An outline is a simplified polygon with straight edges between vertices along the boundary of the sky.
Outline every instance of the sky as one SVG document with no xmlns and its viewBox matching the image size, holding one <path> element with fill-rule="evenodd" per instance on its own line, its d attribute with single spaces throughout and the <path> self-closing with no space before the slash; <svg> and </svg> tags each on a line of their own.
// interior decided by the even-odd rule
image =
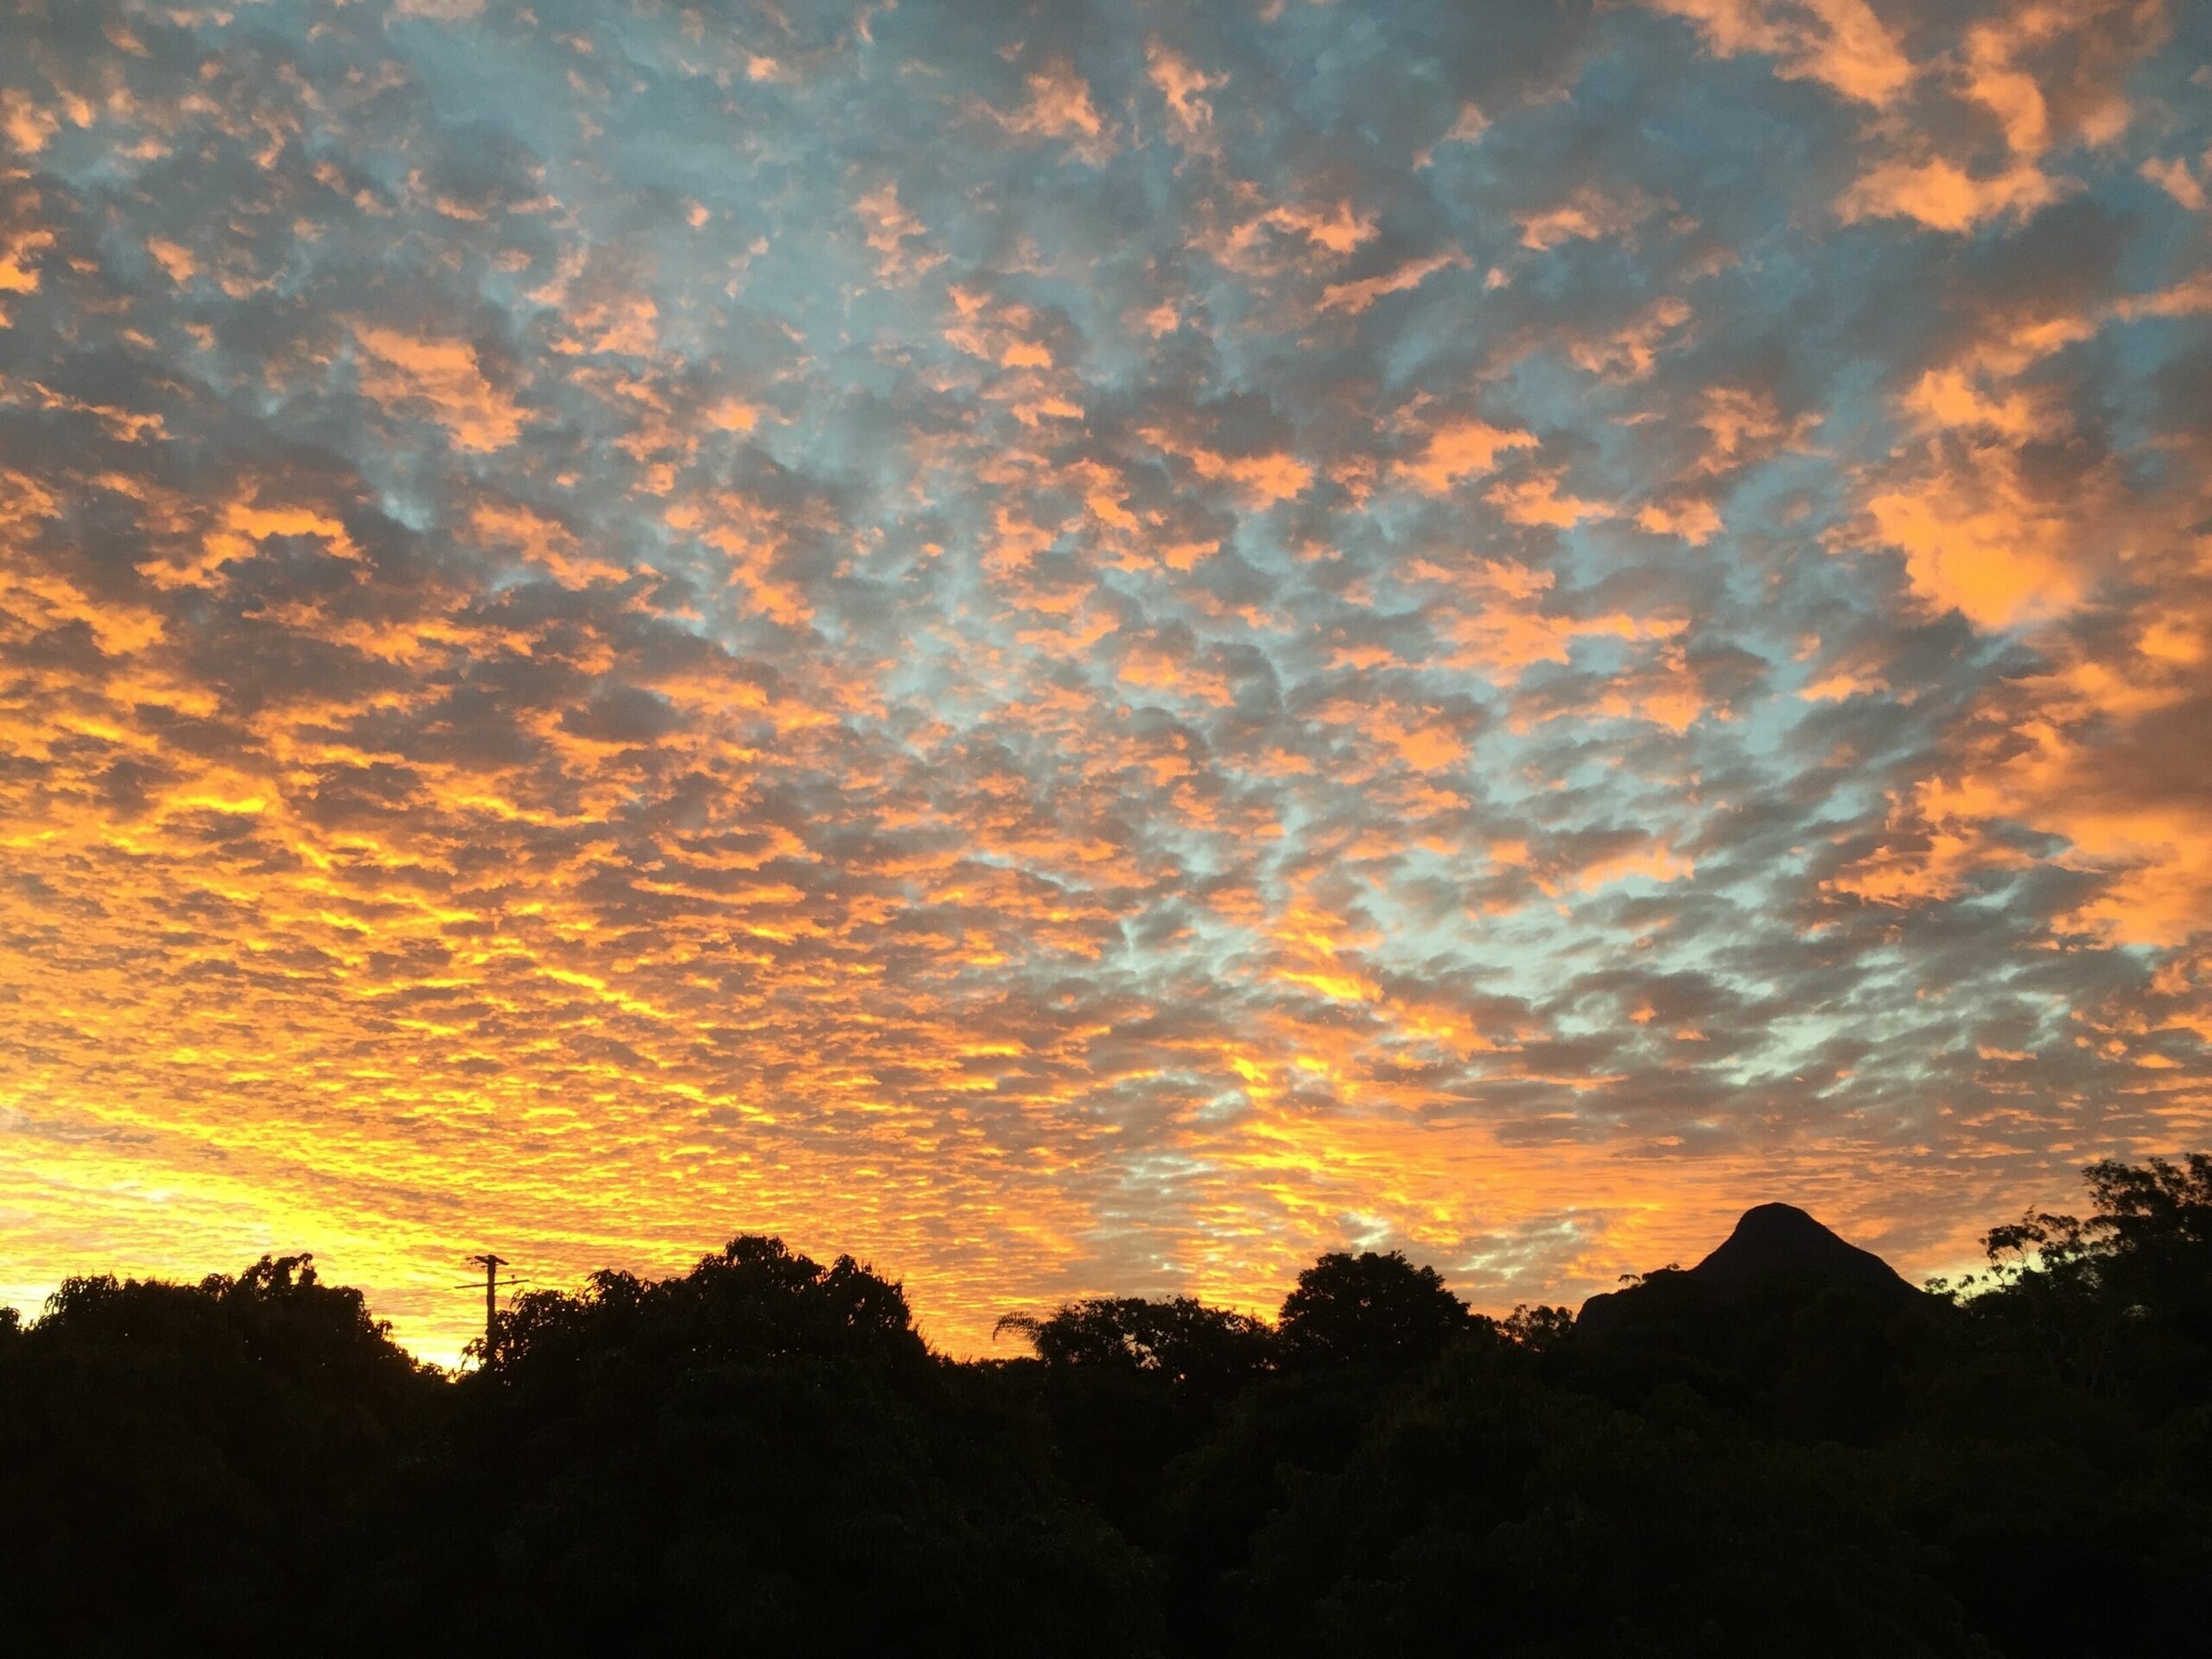
<svg viewBox="0 0 2212 1659">
<path fill-rule="evenodd" d="M 615 0 L 0 0 L 0 1300 L 29 1308 L 68 1273 L 203 1274 L 302 1249 L 439 1360 L 477 1328 L 467 1253 L 553 1286 L 603 1265 L 664 1274 L 751 1230 L 900 1277 L 932 1341 L 987 1352 L 995 1316 L 1084 1294 L 1185 1292 L 1263 1312 L 1323 1249 L 1402 1247 L 1480 1308 L 1567 1301 L 1712 1246 L 1751 1203 L 1791 1200 L 1914 1274 L 1966 1266 L 1986 1227 L 2075 1197 L 2082 1163 L 2212 1144 L 2212 9 L 2145 0 L 1975 5 L 1872 0 L 1223 0 L 1217 4 Z"/>
</svg>

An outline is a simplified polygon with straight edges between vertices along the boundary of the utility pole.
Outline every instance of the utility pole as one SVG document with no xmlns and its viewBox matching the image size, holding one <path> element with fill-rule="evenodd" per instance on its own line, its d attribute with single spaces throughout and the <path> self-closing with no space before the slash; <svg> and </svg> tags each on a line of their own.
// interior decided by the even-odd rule
<svg viewBox="0 0 2212 1659">
<path fill-rule="evenodd" d="M 485 1270 L 485 1304 L 486 1318 L 483 1365 L 487 1369 L 496 1357 L 497 1338 L 497 1294 L 498 1271 L 506 1260 L 487 1252 L 468 1257 L 470 1262 L 482 1265 Z"/>
</svg>

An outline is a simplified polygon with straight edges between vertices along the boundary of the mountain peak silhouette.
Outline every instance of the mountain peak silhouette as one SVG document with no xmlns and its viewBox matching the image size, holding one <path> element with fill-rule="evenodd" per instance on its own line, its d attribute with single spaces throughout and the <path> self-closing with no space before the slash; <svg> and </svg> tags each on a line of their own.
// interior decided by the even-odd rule
<svg viewBox="0 0 2212 1659">
<path fill-rule="evenodd" d="M 1759 1205 L 1744 1212 L 1730 1236 L 1688 1272 L 1723 1301 L 1731 1301 L 1780 1283 L 1815 1282 L 1850 1285 L 1880 1294 L 1913 1289 L 1882 1257 L 1849 1243 L 1802 1209 L 1777 1202 Z"/>
<path fill-rule="evenodd" d="M 1783 1202 L 1758 1204 L 1743 1214 L 1728 1238 L 1688 1270 L 1662 1270 L 1623 1290 L 1591 1296 L 1577 1317 L 1578 1328 L 1592 1329 L 1611 1325 L 1651 1293 L 1674 1286 L 1726 1307 L 1777 1289 L 1853 1288 L 1880 1297 L 1917 1297 L 1920 1294 L 1878 1255 L 1851 1244 L 1803 1210 Z"/>
</svg>

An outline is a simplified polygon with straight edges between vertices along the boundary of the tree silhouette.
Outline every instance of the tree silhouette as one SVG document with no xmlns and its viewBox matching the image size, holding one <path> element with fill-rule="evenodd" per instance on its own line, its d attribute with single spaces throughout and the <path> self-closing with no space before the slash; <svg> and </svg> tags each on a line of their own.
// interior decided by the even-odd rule
<svg viewBox="0 0 2212 1659">
<path fill-rule="evenodd" d="M 1188 1299 L 1095 1298 L 1001 1322 L 1029 1355 L 954 1364 L 922 1341 L 900 1287 L 847 1256 L 825 1265 L 753 1236 L 658 1281 L 614 1270 L 513 1300 L 488 1363 L 457 1378 L 410 1363 L 353 1290 L 322 1284 L 309 1256 L 275 1256 L 193 1285 L 73 1278 L 29 1322 L 0 1310 L 0 1556 L 10 1572 L 9 1649 L 46 1654 L 701 1651 L 1381 1656 L 1435 1650 L 1517 1656 L 2026 1653 L 2091 1659 L 2199 1649 L 2212 1560 L 2212 1158 L 2091 1165 L 2085 1216 L 2038 1211 L 1988 1233 L 1989 1268 L 1964 1287 L 1927 1296 L 1788 1206 L 1761 1205 L 1697 1268 L 1656 1270 L 1586 1307 L 1472 1316 L 1433 1271 L 1395 1253 L 1329 1254 L 1302 1273 L 1275 1325 Z"/>
<path fill-rule="evenodd" d="M 1449 1291 L 1434 1268 L 1412 1266 L 1400 1251 L 1325 1254 L 1302 1273 L 1282 1305 L 1279 1328 L 1288 1362 L 1305 1366 L 1354 1363 L 1394 1368 L 1424 1364 L 1472 1329 L 1466 1306 Z"/>
<path fill-rule="evenodd" d="M 566 1654 L 652 1650 L 700 1643 L 797 1654 L 874 1652 L 887 1643 L 929 1653 L 970 1652 L 995 1644 L 1007 1624 L 1034 1625 L 1039 1654 L 1140 1652 L 1154 1642 L 1146 1562 L 1066 1495 L 986 1387 L 933 1357 L 914 1329 L 902 1289 L 846 1256 L 824 1267 L 769 1238 L 746 1236 L 679 1277 L 658 1281 L 602 1271 L 578 1294 L 540 1288 L 518 1298 L 502 1323 L 498 1356 L 462 1385 L 440 1445 L 359 1548 L 389 1551 L 372 1585 L 394 1620 L 424 1605 L 441 1607 L 457 1644 Z M 1081 1622 L 1052 1617 L 1071 1605 L 1087 1608 Z"/>
<path fill-rule="evenodd" d="M 997 1321 L 994 1334 L 1011 1331 L 1025 1337 L 1046 1365 L 1123 1367 L 1155 1373 L 1172 1386 L 1213 1399 L 1229 1395 L 1274 1366 L 1276 1351 L 1274 1332 L 1265 1322 L 1241 1313 L 1210 1306 L 1192 1297 L 1152 1300 L 1135 1298 L 1095 1299 L 1067 1304 L 1044 1318 L 1012 1313 Z"/>
<path fill-rule="evenodd" d="M 325 1564 L 295 1552 L 394 1463 L 404 1437 L 440 1391 L 436 1382 L 395 1346 L 355 1289 L 323 1287 L 305 1255 L 262 1259 L 238 1276 L 212 1275 L 195 1287 L 93 1276 L 65 1281 L 35 1323 L 0 1344 L 0 1554 L 15 1582 L 52 1589 L 12 1611 L 23 1650 L 251 1649 L 283 1627 L 296 1604 L 328 1587 Z"/>
</svg>

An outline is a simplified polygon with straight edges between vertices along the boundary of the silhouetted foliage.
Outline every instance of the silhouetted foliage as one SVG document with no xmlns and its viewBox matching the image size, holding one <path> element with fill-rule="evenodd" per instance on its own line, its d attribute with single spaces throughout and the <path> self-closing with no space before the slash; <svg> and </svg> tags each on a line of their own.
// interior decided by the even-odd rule
<svg viewBox="0 0 2212 1659">
<path fill-rule="evenodd" d="M 1234 1625 L 1240 1653 L 1377 1656 L 1471 1650 L 1521 1656 L 1609 1653 L 1904 1655 L 1974 1652 L 1955 1598 L 1929 1572 L 1928 1552 L 1885 1518 L 1836 1458 L 1745 1435 L 1726 1418 L 1680 1396 L 1630 1414 L 1573 1390 L 1545 1387 L 1526 1356 L 1463 1347 L 1365 1427 L 1349 1458 L 1286 1481 L 1285 1502 L 1257 1533 Z M 1470 1643 L 1469 1620 L 1478 1609 L 1479 1637 Z"/>
<path fill-rule="evenodd" d="M 1499 1321 L 1471 1314 L 1434 1272 L 1395 1254 L 1326 1255 L 1300 1277 L 1274 1325 L 1185 1299 L 1095 1298 L 1001 1322 L 1028 1353 L 953 1364 L 921 1341 L 899 1287 L 846 1257 L 825 1266 L 753 1236 L 658 1282 L 617 1272 L 513 1298 L 480 1369 L 451 1378 L 410 1363 L 352 1291 L 321 1285 L 308 1257 L 278 1257 L 194 1286 L 73 1279 L 29 1322 L 0 1309 L 0 1551 L 12 1589 L 9 1649 L 54 1654 L 469 1652 L 1362 1656 L 2052 1655 L 2074 1659 L 2196 1650 L 2212 1571 L 2212 1158 L 2090 1166 L 2087 1217 L 2037 1212 L 1989 1233 L 1986 1271 L 1924 1294 L 1788 1206 L 1761 1206 L 1695 1268 L 1656 1269 L 1583 1310 L 1523 1306 Z"/>
<path fill-rule="evenodd" d="M 1391 1368 L 1416 1366 L 1430 1361 L 1471 1328 L 1468 1311 L 1432 1267 L 1414 1268 L 1397 1250 L 1382 1254 L 1369 1251 L 1355 1255 L 1329 1253 L 1302 1272 L 1282 1306 L 1280 1325 L 1284 1351 L 1290 1363 L 1309 1367 L 1352 1363 Z"/>
<path fill-rule="evenodd" d="M 379 1479 L 442 1391 L 370 1318 L 359 1291 L 320 1285 L 308 1257 L 285 1256 L 190 1287 L 92 1276 L 66 1281 L 35 1321 L 0 1347 L 0 1556 L 11 1583 L 46 1592 L 10 1599 L 20 1651 L 249 1651 L 273 1643 L 299 1604 L 327 1587 L 326 1564 L 300 1552 L 301 1541 L 321 1535 L 335 1512 Z"/>
<path fill-rule="evenodd" d="M 1046 1318 L 1011 1314 L 999 1320 L 996 1332 L 1014 1331 L 1030 1341 L 1039 1358 L 1052 1366 L 1084 1365 L 1127 1368 L 1154 1373 L 1176 1389 L 1214 1400 L 1231 1395 L 1275 1363 L 1277 1346 L 1271 1327 L 1249 1316 L 1210 1307 L 1190 1297 L 1163 1300 L 1096 1299 L 1065 1305 Z"/>
<path fill-rule="evenodd" d="M 1125 1297 L 1069 1303 L 1043 1317 L 1014 1314 L 1000 1320 L 996 1334 L 1014 1332 L 1028 1340 L 1043 1368 L 1042 1406 L 1052 1425 L 1061 1470 L 1084 1497 L 1127 1536 L 1149 1549 L 1160 1539 L 1162 1481 L 1173 1463 L 1210 1435 L 1226 1406 L 1277 1363 L 1278 1346 L 1274 1331 L 1261 1320 L 1183 1298 L 1153 1300 Z"/>
<path fill-rule="evenodd" d="M 1571 1337 L 1575 1322 L 1575 1312 L 1564 1306 L 1518 1305 L 1499 1326 L 1507 1338 L 1534 1352 L 1546 1352 L 1558 1348 Z"/>
<path fill-rule="evenodd" d="M 2086 1221 L 2069 1215 L 2035 1212 L 1986 1235 L 1990 1268 L 1970 1304 L 1983 1319 L 2007 1326 L 2032 1344 L 2057 1375 L 2090 1391 L 2126 1393 L 2154 1408 L 2172 1408 L 2202 1397 L 2212 1358 L 2212 1156 L 2197 1153 L 2177 1164 L 2154 1158 L 2140 1167 L 2108 1160 L 2091 1165 L 2085 1174 L 2096 1208 Z"/>
<path fill-rule="evenodd" d="M 461 1645 L 589 1655 L 696 1644 L 777 1653 L 973 1652 L 995 1646 L 1007 1625 L 1033 1629 L 1039 1654 L 1122 1654 L 1157 1646 L 1146 1561 L 1069 1496 L 1003 1404 L 932 1357 L 913 1329 L 902 1291 L 845 1256 L 825 1268 L 768 1238 L 745 1237 L 682 1277 L 657 1282 L 601 1272 L 581 1294 L 529 1292 L 502 1320 L 496 1359 L 469 1382 L 384 1533 L 410 1539 L 382 1564 L 375 1590 L 395 1620 L 410 1606 L 437 1605 Z"/>
</svg>

